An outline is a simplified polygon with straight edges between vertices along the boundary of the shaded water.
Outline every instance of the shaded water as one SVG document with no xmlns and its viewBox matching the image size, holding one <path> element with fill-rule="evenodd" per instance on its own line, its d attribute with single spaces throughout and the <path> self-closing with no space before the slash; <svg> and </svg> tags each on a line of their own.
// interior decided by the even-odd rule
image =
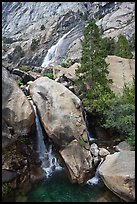
<svg viewBox="0 0 137 204">
<path fill-rule="evenodd" d="M 33 188 L 26 196 L 26 201 L 29 202 L 99 202 L 103 201 L 108 202 L 121 202 L 119 198 L 118 198 L 111 192 L 105 187 L 101 180 L 99 182 L 97 185 L 90 185 L 86 184 L 82 186 L 77 184 L 71 184 L 67 176 L 64 171 L 63 169 L 62 171 L 58 171 L 53 173 L 51 177 L 50 177 L 44 181 L 41 182 L 35 186 Z"/>
</svg>

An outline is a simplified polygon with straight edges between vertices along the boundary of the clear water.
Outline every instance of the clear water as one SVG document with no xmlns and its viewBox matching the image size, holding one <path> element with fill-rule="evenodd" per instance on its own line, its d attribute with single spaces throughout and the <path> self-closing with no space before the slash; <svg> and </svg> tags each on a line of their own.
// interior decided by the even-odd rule
<svg viewBox="0 0 137 204">
<path fill-rule="evenodd" d="M 46 179 L 38 184 L 32 188 L 30 192 L 26 195 L 26 202 L 102 202 L 97 200 L 101 198 L 103 202 L 106 197 L 108 201 L 104 201 L 107 202 L 120 202 L 120 199 L 118 198 L 104 186 L 103 182 L 100 180 L 97 185 L 92 185 L 84 184 L 86 185 L 71 184 L 66 174 L 65 173 L 63 169 L 62 171 L 58 171 L 53 173 L 52 176 L 47 179 Z"/>
</svg>

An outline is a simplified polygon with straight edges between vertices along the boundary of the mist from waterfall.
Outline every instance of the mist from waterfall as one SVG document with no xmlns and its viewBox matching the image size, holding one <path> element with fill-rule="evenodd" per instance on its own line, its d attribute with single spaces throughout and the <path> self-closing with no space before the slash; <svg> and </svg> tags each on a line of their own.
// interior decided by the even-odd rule
<svg viewBox="0 0 137 204">
<path fill-rule="evenodd" d="M 46 67 L 50 65 L 55 65 L 60 63 L 60 61 L 65 54 L 67 50 L 67 49 L 72 42 L 78 38 L 82 36 L 83 32 L 82 34 L 82 29 L 80 25 L 76 26 L 69 31 L 60 38 L 57 43 L 50 48 L 47 53 L 42 63 L 41 67 Z"/>
<path fill-rule="evenodd" d="M 36 132 L 37 136 L 37 152 L 39 156 L 40 162 L 41 160 L 41 167 L 44 171 L 47 178 L 52 175 L 52 173 L 56 170 L 61 170 L 62 168 L 59 164 L 56 158 L 53 153 L 53 148 L 52 144 L 48 144 L 46 145 L 44 141 L 44 137 L 42 129 L 39 118 L 37 112 L 36 107 L 31 100 L 31 103 L 34 109 L 35 115 L 36 128 L 37 134 Z"/>
</svg>

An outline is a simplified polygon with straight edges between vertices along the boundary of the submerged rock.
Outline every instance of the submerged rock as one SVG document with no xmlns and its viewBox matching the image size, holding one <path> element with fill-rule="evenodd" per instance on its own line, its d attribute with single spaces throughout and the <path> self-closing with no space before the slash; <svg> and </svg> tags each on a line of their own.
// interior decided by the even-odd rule
<svg viewBox="0 0 137 204">
<path fill-rule="evenodd" d="M 106 158 L 104 162 L 102 164 L 99 169 L 99 173 L 106 186 L 114 193 L 121 198 L 127 202 L 134 202 L 135 200 L 135 151 L 124 151 L 120 152 L 117 152 L 111 155 L 106 156 Z"/>
</svg>

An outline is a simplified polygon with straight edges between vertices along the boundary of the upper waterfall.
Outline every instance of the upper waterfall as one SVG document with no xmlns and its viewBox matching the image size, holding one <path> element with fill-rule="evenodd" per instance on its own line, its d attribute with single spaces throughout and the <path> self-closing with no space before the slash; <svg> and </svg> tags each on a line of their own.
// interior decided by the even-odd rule
<svg viewBox="0 0 137 204">
<path fill-rule="evenodd" d="M 46 67 L 50 65 L 52 65 L 59 64 L 61 60 L 61 59 L 64 55 L 65 54 L 68 47 L 74 40 L 82 36 L 82 31 L 81 26 L 76 26 L 62 36 L 55 45 L 52 46 L 48 51 L 45 57 L 41 66 L 42 67 Z"/>
</svg>

